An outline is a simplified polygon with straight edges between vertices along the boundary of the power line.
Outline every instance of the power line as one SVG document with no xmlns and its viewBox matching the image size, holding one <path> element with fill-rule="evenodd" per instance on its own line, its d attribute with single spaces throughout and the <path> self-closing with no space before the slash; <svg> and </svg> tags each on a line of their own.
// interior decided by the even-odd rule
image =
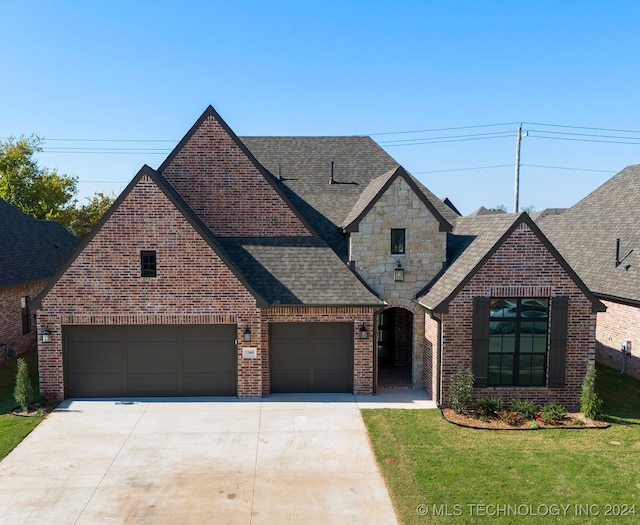
<svg viewBox="0 0 640 525">
<path fill-rule="evenodd" d="M 490 127 L 495 127 L 518 124 L 518 122 L 510 122 L 508 123 L 487 124 L 481 125 L 476 125 L 455 127 L 441 128 L 436 128 L 420 130 L 401 131 L 387 132 L 367 133 L 366 135 L 370 136 L 389 135 L 401 134 L 420 133 L 426 133 L 444 131 L 451 131 L 460 130 L 481 128 Z"/>
<path fill-rule="evenodd" d="M 542 168 L 551 169 L 566 170 L 588 172 L 611 173 L 617 173 L 616 171 L 610 170 L 606 170 L 590 169 L 582 168 L 564 167 L 543 165 L 527 164 L 521 164 L 521 166 L 528 167 Z"/>
<path fill-rule="evenodd" d="M 575 129 L 579 129 L 597 131 L 606 131 L 628 133 L 640 133 L 640 131 L 636 130 L 628 130 L 605 128 L 590 127 L 580 126 L 562 125 L 554 124 L 550 124 L 527 122 L 523 122 L 523 124 L 538 126 L 557 127 L 562 128 Z"/>
<path fill-rule="evenodd" d="M 471 167 L 452 169 L 447 169 L 424 171 L 412 172 L 413 175 L 423 174 L 440 173 L 450 172 L 469 171 L 474 170 L 493 169 L 498 168 L 509 167 L 513 164 L 501 164 L 503 165 L 483 166 L 475 167 Z"/>
</svg>

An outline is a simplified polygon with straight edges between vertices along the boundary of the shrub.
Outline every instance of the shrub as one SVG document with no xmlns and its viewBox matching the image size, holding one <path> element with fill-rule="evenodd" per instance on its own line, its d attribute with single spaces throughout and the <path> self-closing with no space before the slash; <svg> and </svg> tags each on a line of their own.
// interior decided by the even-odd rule
<svg viewBox="0 0 640 525">
<path fill-rule="evenodd" d="M 23 412 L 27 412 L 30 404 L 32 403 L 34 397 L 30 378 L 29 377 L 27 365 L 23 358 L 19 358 L 17 364 L 17 372 L 14 393 L 14 397 Z"/>
<path fill-rule="evenodd" d="M 512 426 L 515 426 L 519 424 L 521 420 L 520 416 L 517 412 L 510 410 L 502 409 L 499 414 L 499 419 Z"/>
<path fill-rule="evenodd" d="M 591 419 L 598 419 L 601 415 L 602 401 L 598 395 L 595 388 L 596 376 L 596 371 L 594 365 L 589 365 L 583 381 L 580 400 L 582 413 L 587 417 Z"/>
<path fill-rule="evenodd" d="M 477 401 L 477 410 L 480 417 L 481 418 L 497 417 L 503 407 L 503 403 L 502 399 L 498 398 L 482 398 Z"/>
<path fill-rule="evenodd" d="M 474 378 L 473 373 L 470 368 L 460 368 L 453 374 L 448 397 L 448 401 L 450 405 L 456 413 L 461 413 L 468 409 L 472 399 Z"/>
<path fill-rule="evenodd" d="M 534 419 L 536 414 L 536 407 L 533 402 L 528 400 L 523 400 L 515 399 L 511 401 L 510 406 L 511 410 L 516 412 L 524 419 Z"/>
<path fill-rule="evenodd" d="M 540 408 L 540 417 L 542 421 L 546 424 L 557 425 L 561 420 L 565 418 L 566 414 L 566 409 L 561 405 L 554 403 L 549 403 Z"/>
</svg>

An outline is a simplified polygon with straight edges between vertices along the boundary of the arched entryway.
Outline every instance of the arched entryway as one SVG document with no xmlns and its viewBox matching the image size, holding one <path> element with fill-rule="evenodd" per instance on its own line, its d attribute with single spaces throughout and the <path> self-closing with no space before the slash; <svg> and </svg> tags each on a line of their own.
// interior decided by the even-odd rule
<svg viewBox="0 0 640 525">
<path fill-rule="evenodd" d="M 414 313 L 404 308 L 394 307 L 382 311 L 377 318 L 376 346 L 377 354 L 377 389 L 412 389 L 413 325 Z"/>
</svg>

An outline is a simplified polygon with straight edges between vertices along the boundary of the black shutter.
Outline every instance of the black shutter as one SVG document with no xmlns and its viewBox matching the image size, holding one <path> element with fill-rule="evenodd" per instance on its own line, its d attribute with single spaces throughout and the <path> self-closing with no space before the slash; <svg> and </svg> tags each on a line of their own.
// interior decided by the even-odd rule
<svg viewBox="0 0 640 525">
<path fill-rule="evenodd" d="M 483 388 L 487 386 L 488 366 L 489 339 L 490 317 L 490 297 L 473 297 L 473 304 L 472 348 L 472 368 L 474 376 L 474 386 L 478 388 Z"/>
<path fill-rule="evenodd" d="M 566 351 L 567 341 L 568 317 L 568 297 L 561 296 L 551 298 L 551 318 L 550 337 L 549 360 L 549 382 L 548 386 L 551 388 L 560 388 L 565 386 Z"/>
</svg>

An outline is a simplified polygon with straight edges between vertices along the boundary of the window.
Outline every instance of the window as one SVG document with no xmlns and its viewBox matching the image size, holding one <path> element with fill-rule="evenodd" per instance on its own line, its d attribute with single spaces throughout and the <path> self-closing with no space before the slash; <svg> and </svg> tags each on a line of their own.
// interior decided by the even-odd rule
<svg viewBox="0 0 640 525">
<path fill-rule="evenodd" d="M 545 298 L 491 298 L 490 303 L 489 327 L 488 370 L 487 382 L 488 386 L 540 386 L 545 384 L 546 377 L 549 309 L 549 300 Z"/>
<path fill-rule="evenodd" d="M 21 298 L 21 305 L 22 327 L 22 331 L 23 335 L 30 333 L 31 329 L 30 316 L 29 300 L 29 296 L 25 296 Z"/>
<path fill-rule="evenodd" d="M 405 229 L 391 229 L 391 254 L 405 254 Z"/>
<path fill-rule="evenodd" d="M 156 251 L 141 251 L 141 277 L 156 277 L 157 266 L 156 265 Z"/>
</svg>

